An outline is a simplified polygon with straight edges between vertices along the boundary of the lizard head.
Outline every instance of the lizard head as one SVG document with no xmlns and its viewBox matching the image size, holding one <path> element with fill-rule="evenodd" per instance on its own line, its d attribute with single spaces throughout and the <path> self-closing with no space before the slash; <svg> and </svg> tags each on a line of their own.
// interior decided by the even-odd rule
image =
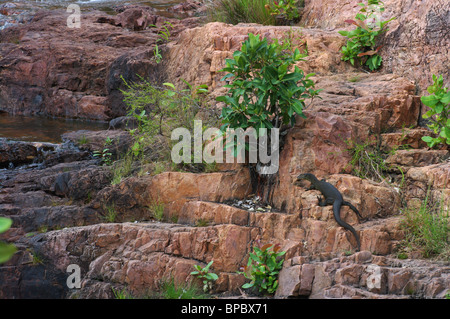
<svg viewBox="0 0 450 319">
<path fill-rule="evenodd" d="M 300 184 L 301 180 L 305 179 L 309 181 L 313 180 L 314 179 L 314 175 L 310 173 L 304 173 L 299 175 L 294 183 L 294 185 L 300 186 Z"/>
</svg>

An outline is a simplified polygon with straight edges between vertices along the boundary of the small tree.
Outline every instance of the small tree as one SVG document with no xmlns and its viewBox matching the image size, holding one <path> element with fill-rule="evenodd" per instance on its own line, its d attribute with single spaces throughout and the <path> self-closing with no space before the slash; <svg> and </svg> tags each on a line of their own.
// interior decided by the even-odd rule
<svg viewBox="0 0 450 319">
<path fill-rule="evenodd" d="M 258 288 L 258 291 L 270 294 L 275 293 L 278 287 L 278 275 L 282 268 L 284 260 L 282 257 L 286 252 L 284 251 L 280 251 L 280 245 L 267 244 L 261 247 L 253 246 L 253 253 L 250 253 L 247 266 L 242 267 L 243 271 L 238 273 L 243 274 L 246 278 L 251 280 L 250 282 L 243 285 L 242 288 L 247 289 L 254 287 Z"/>
<path fill-rule="evenodd" d="M 438 137 L 425 136 L 421 139 L 426 142 L 431 148 L 440 143 L 450 145 L 450 92 L 447 87 L 443 87 L 443 78 L 441 74 L 439 77 L 433 74 L 433 84 L 426 89 L 431 95 L 421 97 L 422 103 L 430 108 L 422 117 L 429 120 L 430 122 L 428 126 Z"/>
<path fill-rule="evenodd" d="M 344 22 L 356 25 L 356 28 L 350 31 L 337 31 L 342 35 L 348 38 L 346 45 L 342 47 L 342 60 L 346 61 L 350 61 L 353 66 L 358 60 L 362 66 L 364 64 L 372 71 L 378 69 L 382 63 L 382 57 L 378 53 L 382 46 L 377 46 L 376 42 L 381 34 L 387 31 L 386 24 L 395 19 L 394 17 L 386 21 L 381 21 L 378 15 L 385 11 L 383 2 L 379 0 L 367 0 L 367 5 L 363 3 L 358 3 L 361 8 L 354 20 L 350 19 Z"/>
<path fill-rule="evenodd" d="M 276 40 L 269 44 L 267 38 L 260 39 L 259 35 L 250 34 L 248 39 L 243 44 L 241 49 L 234 52 L 233 59 L 226 59 L 226 67 L 220 71 L 229 72 L 221 79 L 232 81 L 224 87 L 228 88 L 228 95 L 218 97 L 217 101 L 225 102 L 227 106 L 222 109 L 222 118 L 223 124 L 222 129 L 230 128 L 235 129 L 239 128 L 246 129 L 253 126 L 258 132 L 258 128 L 279 128 L 284 124 L 295 124 L 295 113 L 304 118 L 303 110 L 305 106 L 305 99 L 312 98 L 317 95 L 320 90 L 314 90 L 314 82 L 309 78 L 315 74 L 311 73 L 305 76 L 303 71 L 296 66 L 292 69 L 293 65 L 298 61 L 302 61 L 305 55 L 300 53 L 297 47 L 292 53 L 289 41 L 282 45 Z"/>
<path fill-rule="evenodd" d="M 295 114 L 305 118 L 303 111 L 305 107 L 305 100 L 317 96 L 320 90 L 314 90 L 314 83 L 310 78 L 314 73 L 305 75 L 303 71 L 293 64 L 302 60 L 307 55 L 300 53 L 299 49 L 292 50 L 292 45 L 288 38 L 282 44 L 276 39 L 270 43 L 267 38 L 260 39 L 259 35 L 254 35 L 250 33 L 247 40 L 243 42 L 241 50 L 234 51 L 232 59 L 225 59 L 226 65 L 221 71 L 228 73 L 221 80 L 227 80 L 228 95 L 216 98 L 226 104 L 221 113 L 222 123 L 221 130 L 232 129 L 241 129 L 245 131 L 250 128 L 255 129 L 255 138 L 259 138 L 260 129 L 268 129 L 268 133 L 263 140 L 260 140 L 260 148 L 263 144 L 269 151 L 269 156 L 280 150 L 275 148 L 279 145 L 274 141 L 270 141 L 273 132 L 269 131 L 274 128 L 279 129 L 284 125 L 294 125 L 296 120 Z M 256 164 L 250 165 L 250 170 L 256 172 L 260 175 L 267 175 L 267 182 L 269 186 L 263 200 L 267 203 L 271 185 L 278 174 L 270 173 L 257 169 L 265 166 L 259 157 Z M 249 150 L 251 144 L 247 141 L 232 148 L 235 155 L 241 152 L 242 148 Z M 260 185 L 254 180 L 253 186 Z M 226 147 L 233 145 L 233 143 L 228 143 Z M 252 178 L 257 177 L 252 173 Z M 262 130 L 262 135 L 266 132 Z"/>
</svg>

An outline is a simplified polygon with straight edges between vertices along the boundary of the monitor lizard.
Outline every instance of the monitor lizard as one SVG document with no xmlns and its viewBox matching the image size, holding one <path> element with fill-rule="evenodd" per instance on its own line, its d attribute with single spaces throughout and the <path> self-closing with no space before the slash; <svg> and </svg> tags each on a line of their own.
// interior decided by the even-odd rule
<svg viewBox="0 0 450 319">
<path fill-rule="evenodd" d="M 341 194 L 338 189 L 323 179 L 319 181 L 313 174 L 309 173 L 305 173 L 298 176 L 295 184 L 298 185 L 299 180 L 305 179 L 311 182 L 311 185 L 309 189 L 316 189 L 320 191 L 324 197 L 324 200 L 319 198 L 319 206 L 333 205 L 333 211 L 334 217 L 337 223 L 341 226 L 351 231 L 355 237 L 357 242 L 358 250 L 359 252 L 360 248 L 360 239 L 354 228 L 352 226 L 341 220 L 340 215 L 340 209 L 342 205 L 349 206 L 362 220 L 362 217 L 358 210 L 350 203 L 344 200 Z"/>
</svg>

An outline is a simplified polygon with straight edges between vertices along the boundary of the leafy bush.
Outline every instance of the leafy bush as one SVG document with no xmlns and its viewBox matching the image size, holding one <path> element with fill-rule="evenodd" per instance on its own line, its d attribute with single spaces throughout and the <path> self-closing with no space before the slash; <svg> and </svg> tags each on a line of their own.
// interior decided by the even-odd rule
<svg viewBox="0 0 450 319">
<path fill-rule="evenodd" d="M 271 14 L 271 15 L 280 16 L 286 20 L 289 21 L 296 22 L 299 20 L 300 16 L 299 11 L 299 0 L 281 0 L 279 1 L 273 1 L 271 5 L 266 5 L 267 9 L 268 7 Z M 300 1 L 302 3 L 303 5 L 303 1 Z"/>
<path fill-rule="evenodd" d="M 433 74 L 433 80 L 434 84 L 428 87 L 427 90 L 430 94 L 429 96 L 422 96 L 421 99 L 422 103 L 430 108 L 422 117 L 432 122 L 428 126 L 437 136 L 436 138 L 429 136 L 422 137 L 422 140 L 426 142 L 430 148 L 440 143 L 450 145 L 450 92 L 447 87 L 443 87 L 443 78 L 441 74 L 439 77 Z"/>
<path fill-rule="evenodd" d="M 136 169 L 135 162 L 140 162 L 142 167 L 144 163 L 159 161 L 163 163 L 171 160 L 171 133 L 176 128 L 183 127 L 192 132 L 194 128 L 194 118 L 201 116 L 205 124 L 216 123 L 218 115 L 214 109 L 205 107 L 204 94 L 208 91 L 206 85 L 193 86 L 185 81 L 187 88 L 178 90 L 172 83 L 164 83 L 160 86 L 151 83 L 140 77 L 141 82 L 128 82 L 123 79 L 127 89 L 122 91 L 125 102 L 129 110 L 128 115 L 135 118 L 138 128 L 129 131 L 135 140 L 125 158 L 113 164 L 113 182 L 116 183 Z"/>
<path fill-rule="evenodd" d="M 123 79 L 128 90 L 121 91 L 124 96 L 124 101 L 129 108 L 128 115 L 134 117 L 137 121 L 138 125 L 138 129 L 129 131 L 136 137 L 136 141 L 132 148 L 134 155 L 137 156 L 143 152 L 144 140 L 153 138 L 158 135 L 165 136 L 170 136 L 170 132 L 177 127 L 193 128 L 193 120 L 195 116 L 201 108 L 201 103 L 200 94 L 207 92 L 206 86 L 199 86 L 194 92 L 192 88 L 180 90 L 176 89 L 174 85 L 170 83 L 163 83 L 164 87 L 155 86 L 142 78 L 140 83 L 129 83 Z"/>
<path fill-rule="evenodd" d="M 270 294 L 274 294 L 278 286 L 278 275 L 282 267 L 284 261 L 281 257 L 287 252 L 281 250 L 279 245 L 266 244 L 260 248 L 255 246 L 253 249 L 254 253 L 250 253 L 247 266 L 243 267 L 243 272 L 239 272 L 252 281 L 243 285 L 242 288 L 246 289 L 254 287 L 258 288 L 258 291 Z"/>
<path fill-rule="evenodd" d="M 232 24 L 245 23 L 256 23 L 266 25 L 275 25 L 275 17 L 267 10 L 265 6 L 270 3 L 270 0 L 218 0 L 212 1 L 208 10 L 209 18 L 212 21 L 224 22 Z"/>
<path fill-rule="evenodd" d="M 109 148 L 112 144 L 113 142 L 109 137 L 105 140 L 104 147 L 101 151 L 97 150 L 93 152 L 93 156 L 101 160 L 102 164 L 108 166 L 110 166 L 112 163 L 112 154 Z"/>
<path fill-rule="evenodd" d="M 343 55 L 342 60 L 349 61 L 353 65 L 359 60 L 361 65 L 365 64 L 371 71 L 378 69 L 382 63 L 382 57 L 378 53 L 381 47 L 381 46 L 376 47 L 376 41 L 379 35 L 387 31 L 386 24 L 394 19 L 394 17 L 386 21 L 380 21 L 376 14 L 384 11 L 384 5 L 382 1 L 376 0 L 368 0 L 368 4 L 358 3 L 361 8 L 354 20 L 346 20 L 345 22 L 355 25 L 356 29 L 349 31 L 339 31 L 340 34 L 349 38 L 345 46 L 341 48 Z"/>
<path fill-rule="evenodd" d="M 276 40 L 269 44 L 267 37 L 261 40 L 259 36 L 250 33 L 248 38 L 243 44 L 241 49 L 233 52 L 233 59 L 226 59 L 226 67 L 220 71 L 229 72 L 221 79 L 232 82 L 224 86 L 228 89 L 228 95 L 218 97 L 217 101 L 225 102 L 226 106 L 222 110 L 222 130 L 229 128 L 233 129 L 242 128 L 245 132 L 247 128 L 254 127 L 258 132 L 258 128 L 279 128 L 284 124 L 295 124 L 295 113 L 304 118 L 303 110 L 305 106 L 305 99 L 313 98 L 321 90 L 314 90 L 314 83 L 310 78 L 314 73 L 306 75 L 296 65 L 292 71 L 292 67 L 297 61 L 302 61 L 305 55 L 301 54 L 297 48 L 292 53 L 289 41 L 282 45 Z"/>
<path fill-rule="evenodd" d="M 190 273 L 190 274 L 202 280 L 203 284 L 203 291 L 206 292 L 212 289 L 212 282 L 217 280 L 218 279 L 218 275 L 214 273 L 209 273 L 209 269 L 213 263 L 213 259 L 203 268 L 198 265 L 194 265 L 194 268 L 197 270 Z"/>
</svg>

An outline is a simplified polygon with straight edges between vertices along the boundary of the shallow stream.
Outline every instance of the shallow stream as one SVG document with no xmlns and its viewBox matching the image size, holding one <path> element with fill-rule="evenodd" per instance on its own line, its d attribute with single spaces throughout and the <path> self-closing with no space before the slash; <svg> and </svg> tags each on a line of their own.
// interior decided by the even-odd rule
<svg viewBox="0 0 450 319">
<path fill-rule="evenodd" d="M 7 138 L 13 140 L 23 141 L 61 143 L 61 134 L 71 131 L 84 130 L 103 130 L 108 128 L 108 123 L 104 122 L 81 120 L 75 120 L 58 118 L 40 117 L 35 116 L 31 117 L 19 116 L 13 116 L 6 113 L 0 113 L 0 138 Z"/>
</svg>

